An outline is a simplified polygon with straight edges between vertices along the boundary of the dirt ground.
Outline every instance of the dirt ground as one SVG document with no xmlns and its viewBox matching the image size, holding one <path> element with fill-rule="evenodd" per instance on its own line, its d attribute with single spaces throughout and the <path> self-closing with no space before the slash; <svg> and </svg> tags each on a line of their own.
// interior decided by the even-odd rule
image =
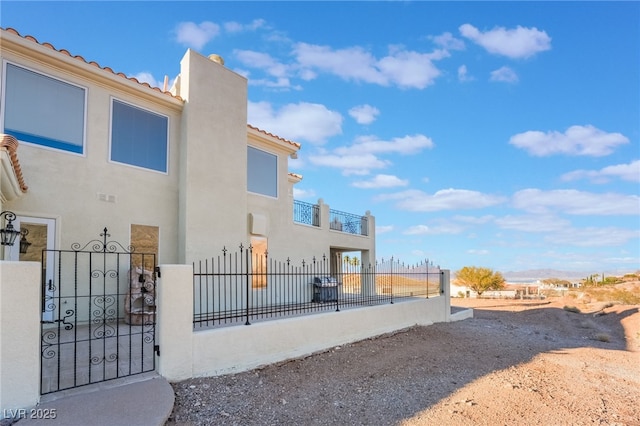
<svg viewBox="0 0 640 426">
<path fill-rule="evenodd" d="M 638 305 L 607 305 L 596 303 L 580 307 L 580 313 L 563 309 L 569 301 L 561 299 L 537 300 L 496 300 L 452 299 L 452 305 L 474 307 L 474 319 L 408 329 L 397 333 L 334 348 L 325 352 L 252 371 L 223 377 L 194 379 L 174 384 L 176 403 L 168 425 L 535 425 L 640 425 L 640 311 Z"/>
</svg>

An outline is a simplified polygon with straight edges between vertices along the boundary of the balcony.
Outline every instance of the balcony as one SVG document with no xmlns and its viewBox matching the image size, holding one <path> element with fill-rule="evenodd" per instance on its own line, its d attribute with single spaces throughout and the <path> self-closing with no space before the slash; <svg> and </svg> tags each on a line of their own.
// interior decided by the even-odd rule
<svg viewBox="0 0 640 426">
<path fill-rule="evenodd" d="M 295 223 L 321 228 L 327 227 L 331 230 L 348 234 L 364 236 L 366 237 L 370 236 L 369 226 L 372 218 L 368 210 L 363 216 L 331 209 L 320 199 L 317 204 L 309 203 L 297 200 L 293 200 L 293 219 Z"/>
</svg>

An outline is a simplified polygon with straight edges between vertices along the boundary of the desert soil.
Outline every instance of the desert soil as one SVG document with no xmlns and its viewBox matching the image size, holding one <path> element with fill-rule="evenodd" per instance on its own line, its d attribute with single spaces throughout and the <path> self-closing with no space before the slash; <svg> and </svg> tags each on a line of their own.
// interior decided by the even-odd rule
<svg viewBox="0 0 640 426">
<path fill-rule="evenodd" d="M 535 425 L 640 425 L 640 310 L 638 305 L 590 305 L 581 307 L 581 313 L 563 309 L 568 300 L 559 299 L 518 301 L 498 300 L 452 299 L 452 305 L 474 307 L 474 318 L 452 323 L 441 323 L 426 327 L 415 327 L 392 334 L 334 348 L 325 352 L 243 373 L 213 378 L 199 378 L 173 384 L 176 396 L 175 406 L 168 425 Z"/>
</svg>

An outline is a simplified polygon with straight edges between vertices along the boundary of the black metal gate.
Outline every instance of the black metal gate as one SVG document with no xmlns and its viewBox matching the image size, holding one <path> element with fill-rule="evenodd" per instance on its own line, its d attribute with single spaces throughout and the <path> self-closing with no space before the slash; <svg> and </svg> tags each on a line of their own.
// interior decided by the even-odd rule
<svg viewBox="0 0 640 426">
<path fill-rule="evenodd" d="M 133 247 L 124 248 L 120 243 L 107 240 L 110 236 L 104 227 L 102 241 L 95 239 L 83 245 L 73 244 L 70 250 L 43 250 L 41 349 L 41 394 L 45 394 L 155 370 L 155 355 L 159 350 L 155 343 L 156 254 L 136 253 Z"/>
</svg>

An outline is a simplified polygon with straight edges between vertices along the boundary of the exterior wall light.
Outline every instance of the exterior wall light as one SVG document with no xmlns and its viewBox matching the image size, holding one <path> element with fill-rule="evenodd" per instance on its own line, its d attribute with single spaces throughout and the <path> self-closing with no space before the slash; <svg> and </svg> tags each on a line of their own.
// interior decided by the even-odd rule
<svg viewBox="0 0 640 426">
<path fill-rule="evenodd" d="M 7 246 L 13 246 L 16 239 L 20 232 L 14 228 L 12 222 L 17 218 L 14 212 L 9 211 L 5 211 L 0 213 L 0 217 L 4 217 L 7 223 L 5 228 L 0 229 L 0 245 Z"/>
<path fill-rule="evenodd" d="M 27 240 L 26 236 L 28 235 L 29 231 L 28 229 L 24 228 L 20 230 L 20 254 L 26 254 L 28 250 L 29 247 L 32 243 Z"/>
</svg>

